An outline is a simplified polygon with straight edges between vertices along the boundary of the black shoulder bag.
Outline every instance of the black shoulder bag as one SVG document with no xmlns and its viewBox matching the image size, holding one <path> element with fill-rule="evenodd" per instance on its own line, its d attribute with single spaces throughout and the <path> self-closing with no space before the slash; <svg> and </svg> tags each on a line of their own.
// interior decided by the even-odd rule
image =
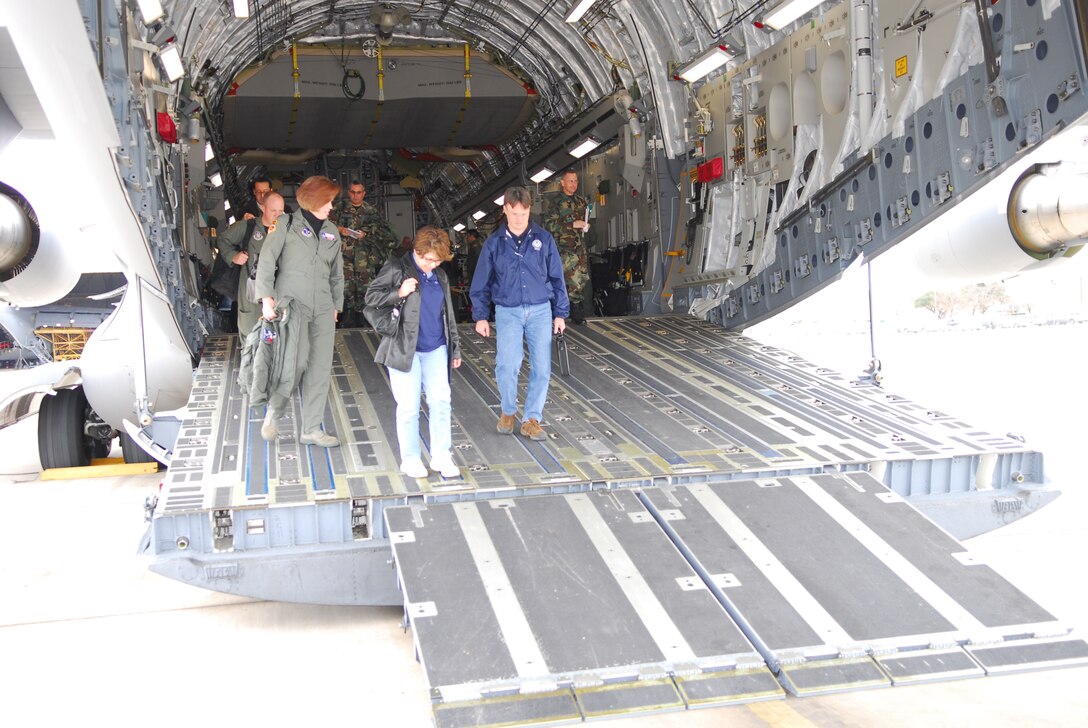
<svg viewBox="0 0 1088 728">
<path fill-rule="evenodd" d="M 208 287 L 217 293 L 233 300 L 237 297 L 241 270 L 241 266 L 230 265 L 223 255 L 221 248 L 216 258 L 209 276 Z M 256 224 L 256 218 L 247 221 L 246 233 L 241 250 L 246 253 Z"/>
<path fill-rule="evenodd" d="M 368 323 L 380 336 L 387 337 L 395 336 L 399 330 L 401 319 L 401 306 L 404 300 L 399 298 L 396 304 L 381 306 L 364 305 L 363 314 Z M 396 287 L 400 286 L 399 282 Z"/>
</svg>

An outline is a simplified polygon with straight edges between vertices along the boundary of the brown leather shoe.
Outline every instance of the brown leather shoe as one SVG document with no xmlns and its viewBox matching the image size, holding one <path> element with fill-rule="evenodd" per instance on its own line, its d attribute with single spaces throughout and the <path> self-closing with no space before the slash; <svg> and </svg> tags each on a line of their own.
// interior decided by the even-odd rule
<svg viewBox="0 0 1088 728">
<path fill-rule="evenodd" d="M 495 429 L 501 434 L 512 434 L 516 423 L 514 415 L 509 415 L 503 414 L 500 418 Z"/>
<path fill-rule="evenodd" d="M 547 435 L 541 426 L 539 421 L 536 418 L 523 421 L 520 430 L 520 434 L 525 437 L 538 441 L 542 441 L 547 439 Z"/>
</svg>

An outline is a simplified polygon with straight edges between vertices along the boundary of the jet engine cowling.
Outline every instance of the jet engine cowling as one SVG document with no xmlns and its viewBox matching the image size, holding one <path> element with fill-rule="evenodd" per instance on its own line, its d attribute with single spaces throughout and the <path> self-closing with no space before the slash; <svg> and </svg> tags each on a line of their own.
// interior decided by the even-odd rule
<svg viewBox="0 0 1088 728">
<path fill-rule="evenodd" d="M 41 306 L 62 298 L 74 288 L 81 274 L 79 261 L 73 256 L 65 253 L 62 240 L 68 237 L 76 238 L 80 235 L 72 226 L 63 221 L 45 228 L 39 223 L 40 218 L 38 212 L 23 195 L 8 185 L 0 183 L 0 301 L 17 306 Z"/>
</svg>

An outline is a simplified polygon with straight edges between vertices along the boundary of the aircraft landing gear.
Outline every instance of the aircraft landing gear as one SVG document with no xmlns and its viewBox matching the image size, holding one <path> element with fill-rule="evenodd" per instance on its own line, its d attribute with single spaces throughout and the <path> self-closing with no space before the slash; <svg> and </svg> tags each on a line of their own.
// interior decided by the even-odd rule
<svg viewBox="0 0 1088 728">
<path fill-rule="evenodd" d="M 158 461 L 150 455 L 134 441 L 132 437 L 125 432 L 121 432 L 119 436 L 122 452 L 125 463 L 149 463 Z"/>
<path fill-rule="evenodd" d="M 81 387 L 58 390 L 55 394 L 43 397 L 39 406 L 38 417 L 38 441 L 41 464 L 44 469 L 87 466 L 93 457 L 104 457 L 108 455 L 112 444 L 112 429 L 100 420 L 90 407 Z"/>
</svg>

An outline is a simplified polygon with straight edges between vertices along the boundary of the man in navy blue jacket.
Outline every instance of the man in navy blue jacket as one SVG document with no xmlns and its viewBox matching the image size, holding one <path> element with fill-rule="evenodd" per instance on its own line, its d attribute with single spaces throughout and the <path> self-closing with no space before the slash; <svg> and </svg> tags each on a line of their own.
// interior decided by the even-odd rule
<svg viewBox="0 0 1088 728">
<path fill-rule="evenodd" d="M 540 424 L 550 381 L 552 335 L 563 333 L 570 312 L 562 262 L 552 234 L 530 220 L 531 197 L 528 188 L 516 186 L 506 189 L 503 207 L 507 221 L 487 238 L 480 253 L 470 290 L 476 332 L 485 338 L 490 335 L 489 315 L 491 304 L 495 304 L 496 344 L 496 379 L 501 401 L 501 415 L 496 430 L 504 435 L 513 433 L 517 411 L 517 382 L 523 359 L 524 342 L 528 343 L 530 362 L 529 378 L 520 434 L 534 440 L 545 440 L 547 436 Z"/>
</svg>

